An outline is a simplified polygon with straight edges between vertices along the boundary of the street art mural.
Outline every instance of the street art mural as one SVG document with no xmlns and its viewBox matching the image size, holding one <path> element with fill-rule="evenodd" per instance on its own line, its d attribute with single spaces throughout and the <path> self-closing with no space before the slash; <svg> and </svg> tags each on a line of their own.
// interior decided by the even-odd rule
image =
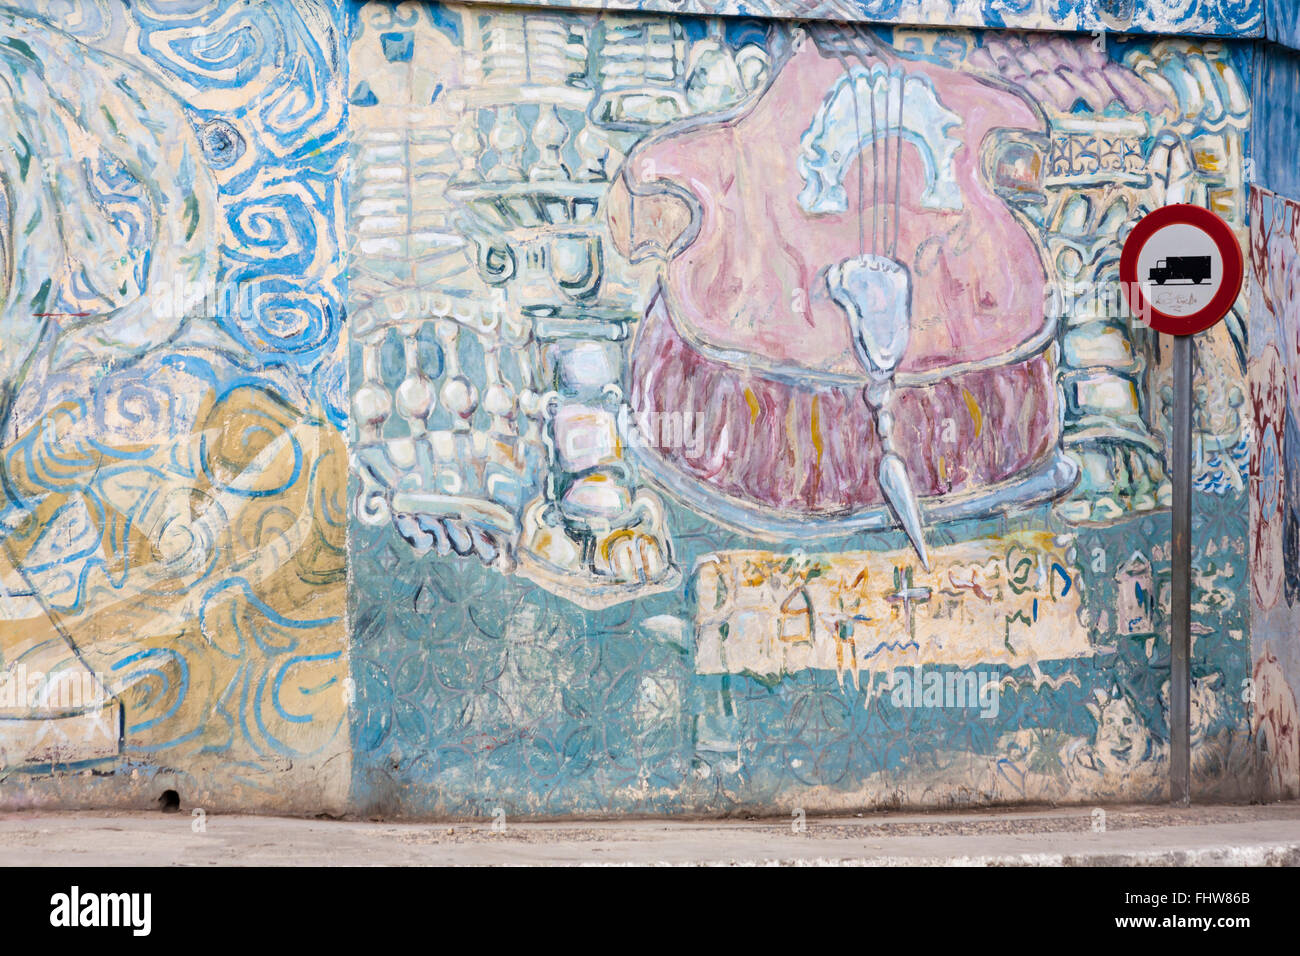
<svg viewBox="0 0 1300 956">
<path fill-rule="evenodd" d="M 1252 459 L 1251 502 L 1252 645 L 1255 654 L 1253 724 L 1268 772 L 1263 786 L 1270 796 L 1300 795 L 1300 732 L 1295 693 L 1297 674 L 1297 604 L 1300 600 L 1300 373 L 1300 323 L 1297 314 L 1300 284 L 1300 204 L 1257 186 L 1251 190 L 1251 245 L 1253 269 L 1250 286 L 1252 320 L 1250 390 L 1256 449 Z"/>
<path fill-rule="evenodd" d="M 1211 41 L 1129 39 L 1104 46 L 1079 37 L 490 10 L 479 6 L 364 5 L 350 43 L 349 303 L 354 481 L 350 541 L 354 803 L 379 812 L 474 814 L 717 810 L 1035 799 L 1160 798 L 1166 780 L 1169 369 L 1159 343 L 1109 301 L 1125 231 L 1145 211 L 1172 201 L 1208 204 L 1245 233 L 1250 60 L 1243 51 Z M 1197 345 L 1195 720 L 1198 792 L 1241 796 L 1251 785 L 1246 529 L 1249 444 L 1244 306 Z"/>
<path fill-rule="evenodd" d="M 904 25 L 958 26 L 1040 30 L 1181 33 L 1243 37 L 1281 34 L 1288 36 L 1294 16 L 1286 0 L 522 0 L 516 5 L 712 16 L 743 16 L 803 20 L 827 20 L 846 23 L 869 22 Z"/>
<path fill-rule="evenodd" d="M 345 488 L 341 227 L 344 106 L 338 8 L 309 1 L 246 5 L 67 1 L 0 10 L 0 628 L 0 786 L 8 803 L 68 800 L 58 773 L 73 770 L 87 802 L 169 786 L 210 805 L 342 804 L 347 792 L 344 599 Z"/>
<path fill-rule="evenodd" d="M 1219 211 L 1251 245 L 1256 279 L 1228 320 L 1196 340 L 1193 707 L 1195 794 L 1228 799 L 1284 791 L 1300 766 L 1290 633 L 1289 398 L 1295 353 L 1285 203 L 1248 183 L 1255 59 L 1264 10 L 1252 0 L 936 4 L 914 0 L 689 8 L 700 17 L 426 2 L 63 0 L 0 7 L 0 806 L 141 802 L 172 788 L 193 806 L 406 815 L 683 813 L 1164 798 L 1167 774 L 1170 356 L 1118 301 L 1118 251 L 1132 223 L 1158 205 L 1190 201 Z M 1104 32 L 1016 33 L 1004 25 Z"/>
<path fill-rule="evenodd" d="M 1292 5 L 1285 0 L 1269 0 L 1265 5 L 1266 22 L 1266 35 L 1269 39 L 1293 49 L 1300 47 L 1300 23 L 1297 19 Z"/>
</svg>

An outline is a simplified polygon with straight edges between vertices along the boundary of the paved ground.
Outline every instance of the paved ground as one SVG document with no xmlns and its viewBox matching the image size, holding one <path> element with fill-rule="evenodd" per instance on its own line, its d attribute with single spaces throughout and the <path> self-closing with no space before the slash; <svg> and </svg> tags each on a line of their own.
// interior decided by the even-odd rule
<svg viewBox="0 0 1300 956">
<path fill-rule="evenodd" d="M 1105 810 L 1104 833 L 1093 829 L 1100 821 L 1091 808 L 968 811 L 924 814 L 883 813 L 844 818 L 809 818 L 804 832 L 794 832 L 789 820 L 576 822 L 524 824 L 506 820 L 502 831 L 488 824 L 447 825 L 208 815 L 198 833 L 191 813 L 108 813 L 32 812 L 0 814 L 0 865 L 332 865 L 435 864 L 470 865 L 553 864 L 653 864 L 1072 865 L 1300 865 L 1300 801 L 1259 806 L 1111 807 Z"/>
</svg>

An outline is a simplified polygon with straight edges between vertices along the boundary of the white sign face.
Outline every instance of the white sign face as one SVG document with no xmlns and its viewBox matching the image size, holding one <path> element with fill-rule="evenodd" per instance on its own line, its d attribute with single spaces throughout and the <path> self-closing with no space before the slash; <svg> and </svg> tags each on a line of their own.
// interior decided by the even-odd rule
<svg viewBox="0 0 1300 956">
<path fill-rule="evenodd" d="M 1177 223 L 1162 227 L 1153 233 L 1140 250 L 1137 263 L 1137 280 L 1149 303 L 1158 311 L 1179 318 L 1192 315 L 1207 307 L 1224 281 L 1224 269 L 1221 252 L 1209 234 L 1194 225 Z"/>
</svg>

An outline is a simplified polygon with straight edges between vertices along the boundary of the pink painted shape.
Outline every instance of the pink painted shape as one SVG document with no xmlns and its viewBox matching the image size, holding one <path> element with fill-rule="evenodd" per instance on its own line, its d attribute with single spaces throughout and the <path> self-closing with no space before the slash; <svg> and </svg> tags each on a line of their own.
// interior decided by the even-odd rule
<svg viewBox="0 0 1300 956">
<path fill-rule="evenodd" d="M 850 163 L 845 176 L 849 212 L 812 216 L 797 203 L 803 184 L 797 165 L 801 138 L 826 95 L 844 74 L 844 65 L 808 44 L 787 63 L 753 111 L 737 121 L 678 132 L 635 153 L 627 171 L 634 184 L 646 182 L 649 171 L 690 190 L 704 211 L 699 236 L 667 266 L 664 280 L 675 321 L 704 345 L 749 353 L 809 370 L 857 374 L 862 370 L 852 351 L 845 313 L 827 295 L 822 272 L 828 265 L 859 253 L 859 224 L 864 220 L 869 252 L 872 205 L 872 147 L 862 150 L 864 215 L 859 219 L 858 165 Z M 1045 276 L 1033 241 L 984 181 L 981 171 L 981 146 L 993 128 L 1040 129 L 1032 111 L 1016 96 L 949 68 L 892 58 L 884 63 L 929 76 L 942 103 L 963 119 L 951 133 L 964 141 L 955 158 L 955 173 L 963 194 L 962 212 L 925 210 L 919 205 L 925 181 L 922 159 L 914 146 L 904 144 L 898 256 L 911 270 L 913 281 L 913 332 L 902 370 L 923 370 L 1003 354 L 1042 327 Z M 887 181 L 894 183 L 893 139 Z M 808 306 L 801 314 L 798 291 L 803 290 Z"/>
</svg>

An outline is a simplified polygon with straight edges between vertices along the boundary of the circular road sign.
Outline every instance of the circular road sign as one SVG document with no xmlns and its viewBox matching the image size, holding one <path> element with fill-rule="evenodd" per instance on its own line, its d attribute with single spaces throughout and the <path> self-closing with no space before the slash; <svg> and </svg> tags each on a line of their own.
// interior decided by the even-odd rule
<svg viewBox="0 0 1300 956">
<path fill-rule="evenodd" d="M 1176 204 L 1158 208 L 1140 220 L 1125 241 L 1121 255 L 1120 276 L 1131 310 L 1157 332 L 1174 335 L 1192 335 L 1212 326 L 1227 315 L 1240 291 L 1244 275 L 1244 261 L 1240 246 L 1230 226 L 1221 217 L 1204 208 L 1188 204 Z"/>
</svg>

